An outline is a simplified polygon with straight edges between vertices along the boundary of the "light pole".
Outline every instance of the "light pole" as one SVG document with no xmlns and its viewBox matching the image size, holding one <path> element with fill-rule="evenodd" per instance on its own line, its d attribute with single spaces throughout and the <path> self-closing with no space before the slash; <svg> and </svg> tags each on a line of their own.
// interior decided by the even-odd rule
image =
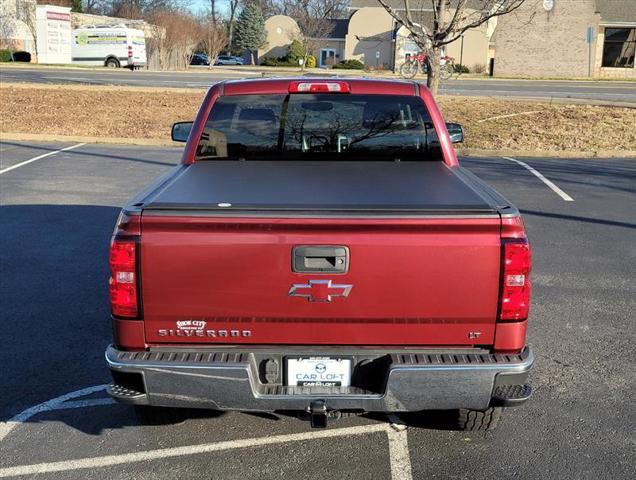
<svg viewBox="0 0 636 480">
<path fill-rule="evenodd" d="M 460 60 L 459 64 L 461 69 L 463 65 L 463 58 L 464 40 L 464 33 L 462 33 L 461 36 L 460 56 Z"/>
</svg>

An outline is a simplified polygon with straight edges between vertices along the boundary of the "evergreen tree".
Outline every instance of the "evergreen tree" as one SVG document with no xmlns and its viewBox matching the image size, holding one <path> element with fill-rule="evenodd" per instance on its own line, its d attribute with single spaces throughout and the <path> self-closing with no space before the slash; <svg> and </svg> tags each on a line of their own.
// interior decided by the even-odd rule
<svg viewBox="0 0 636 480">
<path fill-rule="evenodd" d="M 264 20 L 261 8 L 257 1 L 253 0 L 247 3 L 239 15 L 236 26 L 236 44 L 239 48 L 249 50 L 250 54 L 255 51 L 266 46 L 267 42 L 267 34 L 265 29 Z"/>
<path fill-rule="evenodd" d="M 71 10 L 72 12 L 81 13 L 83 12 L 82 4 L 82 0 L 71 0 Z"/>
</svg>

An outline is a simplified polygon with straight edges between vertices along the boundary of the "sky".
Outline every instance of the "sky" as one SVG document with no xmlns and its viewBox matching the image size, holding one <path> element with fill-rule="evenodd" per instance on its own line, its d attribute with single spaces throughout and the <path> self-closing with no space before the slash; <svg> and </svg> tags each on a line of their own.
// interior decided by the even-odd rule
<svg viewBox="0 0 636 480">
<path fill-rule="evenodd" d="M 194 12 L 200 12 L 198 11 L 209 9 L 210 4 L 210 0 L 190 0 L 191 2 L 190 9 Z M 228 13 L 228 9 L 227 0 L 216 0 L 217 10 L 221 16 L 226 17 Z"/>
</svg>

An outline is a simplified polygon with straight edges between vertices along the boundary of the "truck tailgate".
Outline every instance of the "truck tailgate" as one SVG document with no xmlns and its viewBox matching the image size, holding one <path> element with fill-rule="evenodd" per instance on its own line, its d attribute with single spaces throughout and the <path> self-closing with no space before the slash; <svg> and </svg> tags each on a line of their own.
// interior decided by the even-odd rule
<svg viewBox="0 0 636 480">
<path fill-rule="evenodd" d="M 202 162 L 186 168 L 156 195 L 146 201 L 142 218 L 141 270 L 146 339 L 150 344 L 175 343 L 402 345 L 485 345 L 493 343 L 499 284 L 500 258 L 500 217 L 477 190 L 441 163 L 339 162 L 303 165 L 296 162 Z M 291 263 L 294 246 L 347 246 L 350 264 L 347 273 L 294 273 Z M 350 285 L 348 296 L 335 296 L 329 301 L 310 301 L 324 298 L 324 292 L 313 295 L 312 281 L 317 284 L 329 279 L 335 287 L 329 292 L 339 294 Z M 310 297 L 289 295 L 294 285 Z"/>
</svg>

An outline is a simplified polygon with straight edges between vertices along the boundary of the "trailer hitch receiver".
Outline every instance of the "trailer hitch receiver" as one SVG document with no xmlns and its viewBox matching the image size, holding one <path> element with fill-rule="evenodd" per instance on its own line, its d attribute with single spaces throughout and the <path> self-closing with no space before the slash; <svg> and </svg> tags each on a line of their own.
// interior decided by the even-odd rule
<svg viewBox="0 0 636 480">
<path fill-rule="evenodd" d="M 326 402 L 323 400 L 315 400 L 310 403 L 309 410 L 311 425 L 312 428 L 326 428 L 327 424 L 327 416 L 328 418 Z"/>
</svg>

